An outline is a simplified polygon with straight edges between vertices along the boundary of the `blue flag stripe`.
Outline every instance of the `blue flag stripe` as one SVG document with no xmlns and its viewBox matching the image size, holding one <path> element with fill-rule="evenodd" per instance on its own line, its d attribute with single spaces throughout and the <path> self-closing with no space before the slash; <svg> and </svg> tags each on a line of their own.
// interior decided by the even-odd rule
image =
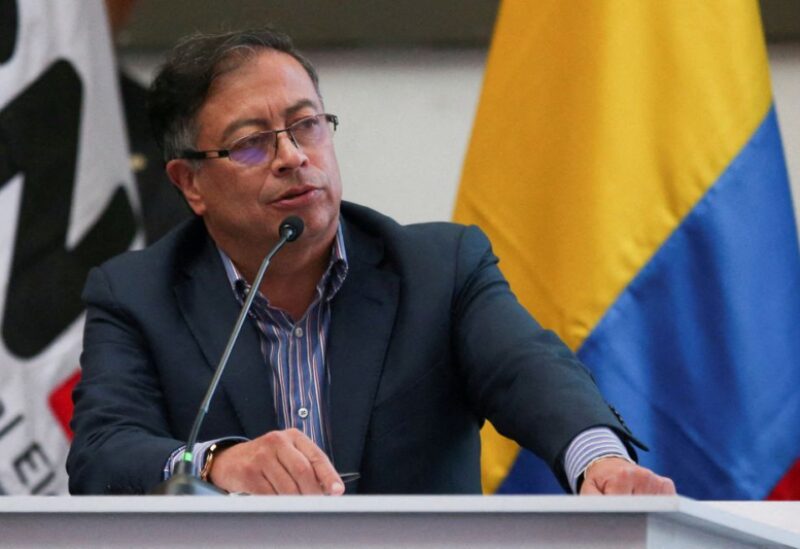
<svg viewBox="0 0 800 549">
<path fill-rule="evenodd" d="M 606 398 L 620 410 L 635 433 L 653 449 L 640 454 L 641 463 L 675 479 L 680 494 L 700 499 L 759 499 L 765 497 L 800 455 L 800 322 L 800 249 L 774 107 L 744 148 L 612 306 L 585 341 L 577 355 L 591 368 Z M 527 451 L 522 451 L 497 493 L 561 492 L 541 462 Z"/>
<path fill-rule="evenodd" d="M 800 250 L 774 107 L 746 146 L 605 315 L 579 350 L 579 356 L 592 370 L 603 392 L 621 411 L 632 428 L 654 451 L 642 455 L 641 463 L 673 478 L 682 494 L 697 498 L 763 498 L 800 455 L 800 436 L 786 436 L 800 430 Z"/>
</svg>

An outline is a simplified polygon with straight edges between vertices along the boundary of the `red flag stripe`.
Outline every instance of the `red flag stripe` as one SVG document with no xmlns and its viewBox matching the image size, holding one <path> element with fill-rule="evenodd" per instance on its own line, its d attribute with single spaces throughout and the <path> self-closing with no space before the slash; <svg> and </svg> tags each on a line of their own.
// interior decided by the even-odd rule
<svg viewBox="0 0 800 549">
<path fill-rule="evenodd" d="M 800 459 L 798 459 L 789 471 L 776 486 L 772 492 L 767 498 L 769 500 L 800 500 Z"/>
</svg>

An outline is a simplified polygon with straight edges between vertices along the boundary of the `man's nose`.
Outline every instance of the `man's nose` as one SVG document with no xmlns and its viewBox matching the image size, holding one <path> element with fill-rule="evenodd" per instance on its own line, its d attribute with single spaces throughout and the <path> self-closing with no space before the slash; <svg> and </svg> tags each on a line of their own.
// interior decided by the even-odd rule
<svg viewBox="0 0 800 549">
<path fill-rule="evenodd" d="M 290 132 L 286 131 L 276 134 L 275 139 L 275 157 L 272 163 L 272 169 L 279 173 L 305 165 L 309 160 Z"/>
</svg>

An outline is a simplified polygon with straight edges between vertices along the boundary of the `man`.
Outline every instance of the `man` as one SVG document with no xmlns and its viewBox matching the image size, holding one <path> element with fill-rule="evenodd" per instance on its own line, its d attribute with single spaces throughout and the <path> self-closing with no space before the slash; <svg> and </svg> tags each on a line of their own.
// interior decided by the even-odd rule
<svg viewBox="0 0 800 549">
<path fill-rule="evenodd" d="M 518 304 L 499 271 L 487 240 L 478 229 L 445 223 L 404 227 L 369 209 L 341 202 L 341 183 L 332 138 L 338 119 L 324 110 L 314 69 L 279 32 L 263 30 L 192 38 L 179 45 L 151 87 L 151 119 L 167 162 L 166 170 L 197 217 L 146 250 L 121 256 L 92 271 L 83 294 L 88 306 L 81 382 L 75 393 L 74 441 L 68 464 L 72 493 L 146 492 L 171 472 L 241 303 L 265 253 L 277 242 L 279 224 L 291 214 L 304 219 L 305 232 L 276 256 L 260 287 L 254 310 L 237 345 L 194 452 L 204 478 L 226 491 L 257 493 L 341 494 L 346 490 L 339 473 L 358 472 L 361 480 L 347 485 L 349 493 L 479 493 L 479 430 L 484 418 L 547 461 L 565 488 L 586 493 L 674 493 L 672 482 L 628 461 L 635 439 L 599 395 L 587 371 L 553 334 L 542 329 Z"/>
</svg>

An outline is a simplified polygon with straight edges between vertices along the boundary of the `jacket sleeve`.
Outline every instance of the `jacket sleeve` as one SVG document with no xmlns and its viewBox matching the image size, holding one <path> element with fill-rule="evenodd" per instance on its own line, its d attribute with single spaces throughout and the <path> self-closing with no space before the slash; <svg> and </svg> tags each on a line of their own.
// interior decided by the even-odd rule
<svg viewBox="0 0 800 549">
<path fill-rule="evenodd" d="M 67 461 L 70 493 L 74 494 L 141 493 L 148 491 L 161 480 L 164 465 L 172 452 L 184 443 L 170 435 L 163 397 L 154 366 L 135 321 L 118 304 L 109 281 L 101 267 L 90 271 L 83 295 L 87 308 L 83 351 L 81 357 L 81 379 L 73 395 L 75 410 L 71 426 L 75 435 Z"/>
<path fill-rule="evenodd" d="M 562 341 L 551 331 L 543 329 L 519 303 L 498 268 L 498 262 L 485 235 L 475 226 L 464 229 L 458 252 L 453 315 L 455 320 L 455 347 L 469 397 L 479 414 L 490 421 L 500 434 L 513 440 L 546 461 L 564 487 L 569 490 L 563 467 L 563 455 L 572 439 L 584 430 L 598 426 L 607 426 L 618 434 L 635 459 L 636 453 L 632 445 L 642 447 L 602 397 L 591 375 Z"/>
</svg>

